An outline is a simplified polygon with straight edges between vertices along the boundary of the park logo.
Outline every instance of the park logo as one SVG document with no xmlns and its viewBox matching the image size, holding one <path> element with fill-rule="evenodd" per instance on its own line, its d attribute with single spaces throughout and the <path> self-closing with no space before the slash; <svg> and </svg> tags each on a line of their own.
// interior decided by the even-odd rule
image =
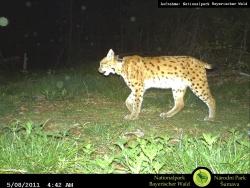
<svg viewBox="0 0 250 188">
<path fill-rule="evenodd" d="M 195 169 L 192 174 L 193 178 L 193 180 L 194 184 L 200 187 L 204 187 L 208 186 L 211 181 L 211 174 L 212 174 L 210 170 L 208 168 L 204 167 L 199 167 Z"/>
</svg>

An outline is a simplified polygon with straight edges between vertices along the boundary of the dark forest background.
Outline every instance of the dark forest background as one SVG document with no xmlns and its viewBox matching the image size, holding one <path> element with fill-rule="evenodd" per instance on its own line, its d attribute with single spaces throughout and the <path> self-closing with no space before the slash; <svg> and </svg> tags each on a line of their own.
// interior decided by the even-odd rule
<svg viewBox="0 0 250 188">
<path fill-rule="evenodd" d="M 249 9 L 230 9 L 220 8 L 214 9 L 208 8 L 170 9 L 157 7 L 157 1 L 152 0 L 142 1 L 120 0 L 97 1 L 71 0 L 32 0 L 28 1 L 20 0 L 16 1 L 12 0 L 1 1 L 0 10 L 0 15 L 8 18 L 10 24 L 6 27 L 0 27 L 0 66 L 2 70 L 12 66 L 16 67 L 21 66 L 24 52 L 26 52 L 28 57 L 28 65 L 29 69 L 37 68 L 42 69 L 66 67 L 89 63 L 92 60 L 99 60 L 106 55 L 108 49 L 112 48 L 115 52 L 121 56 L 134 54 L 151 56 L 158 55 L 190 55 L 204 60 L 221 68 L 228 68 L 241 71 L 249 71 L 250 49 L 250 37 L 249 33 L 250 25 L 250 13 Z"/>
</svg>

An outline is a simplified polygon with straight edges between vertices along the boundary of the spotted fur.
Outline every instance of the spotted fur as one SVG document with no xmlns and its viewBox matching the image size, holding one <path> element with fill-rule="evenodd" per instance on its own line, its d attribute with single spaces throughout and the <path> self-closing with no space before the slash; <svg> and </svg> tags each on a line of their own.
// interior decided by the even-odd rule
<svg viewBox="0 0 250 188">
<path fill-rule="evenodd" d="M 209 115 L 204 120 L 214 120 L 215 116 L 215 107 L 216 109 L 215 101 L 209 89 L 206 73 L 206 69 L 211 69 L 210 65 L 199 60 L 193 57 L 185 56 L 169 56 L 147 57 L 142 57 L 137 55 L 124 57 L 121 61 L 115 54 L 111 48 L 106 57 L 103 58 L 100 63 L 99 72 L 107 76 L 111 73 L 121 75 L 129 88 L 132 90 L 126 101 L 126 105 L 131 114 L 125 116 L 125 119 L 133 120 L 137 118 L 140 112 L 144 94 L 147 89 L 152 88 L 160 88 L 164 89 L 171 88 L 172 90 L 175 105 L 170 111 L 161 113 L 160 116 L 163 118 L 171 117 L 180 111 L 184 106 L 184 102 L 183 98 L 185 94 L 187 87 L 189 87 L 195 95 L 199 97 L 208 107 L 209 111 Z"/>
</svg>

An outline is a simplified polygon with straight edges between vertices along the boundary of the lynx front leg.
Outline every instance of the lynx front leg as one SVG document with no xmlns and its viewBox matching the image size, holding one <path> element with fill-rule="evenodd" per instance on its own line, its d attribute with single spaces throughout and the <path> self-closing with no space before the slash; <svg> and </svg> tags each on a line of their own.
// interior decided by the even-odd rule
<svg viewBox="0 0 250 188">
<path fill-rule="evenodd" d="M 173 108 L 169 111 L 166 113 L 162 113 L 161 112 L 160 117 L 165 118 L 171 117 L 173 116 L 181 110 L 182 110 L 184 106 L 184 102 L 183 98 L 185 94 L 186 90 L 186 88 L 182 88 L 184 89 L 172 89 L 173 96 L 175 104 Z"/>
<path fill-rule="evenodd" d="M 126 103 L 126 106 L 130 112 L 131 114 L 133 110 L 133 93 L 132 91 L 126 100 L 125 105 Z"/>
<path fill-rule="evenodd" d="M 126 101 L 126 105 L 129 110 L 132 113 L 130 114 L 125 116 L 124 119 L 129 120 L 133 120 L 137 119 L 141 109 L 141 106 L 143 98 L 143 89 L 135 89 L 135 90 L 131 92 L 131 93 L 127 99 Z"/>
</svg>

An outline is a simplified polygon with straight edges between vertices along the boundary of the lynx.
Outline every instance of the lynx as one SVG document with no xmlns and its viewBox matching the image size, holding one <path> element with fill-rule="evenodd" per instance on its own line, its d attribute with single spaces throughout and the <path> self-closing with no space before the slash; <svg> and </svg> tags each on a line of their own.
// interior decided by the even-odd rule
<svg viewBox="0 0 250 188">
<path fill-rule="evenodd" d="M 215 101 L 209 89 L 206 73 L 206 69 L 212 69 L 211 65 L 189 56 L 169 56 L 147 57 L 142 57 L 138 55 L 126 56 L 120 59 L 115 54 L 111 48 L 106 56 L 100 62 L 100 66 L 98 71 L 106 76 L 110 74 L 117 74 L 122 76 L 127 85 L 132 90 L 125 103 L 130 113 L 123 118 L 130 120 L 137 119 L 140 112 L 144 94 L 147 89 L 152 88 L 159 88 L 164 89 L 171 88 L 172 90 L 174 101 L 174 107 L 167 112 L 160 113 L 160 117 L 164 118 L 168 118 L 173 116 L 185 107 L 183 98 L 188 87 L 192 90 L 192 92 L 204 102 L 208 106 L 209 114 L 204 120 L 212 121 L 215 117 L 215 110 L 216 108 Z"/>
</svg>

